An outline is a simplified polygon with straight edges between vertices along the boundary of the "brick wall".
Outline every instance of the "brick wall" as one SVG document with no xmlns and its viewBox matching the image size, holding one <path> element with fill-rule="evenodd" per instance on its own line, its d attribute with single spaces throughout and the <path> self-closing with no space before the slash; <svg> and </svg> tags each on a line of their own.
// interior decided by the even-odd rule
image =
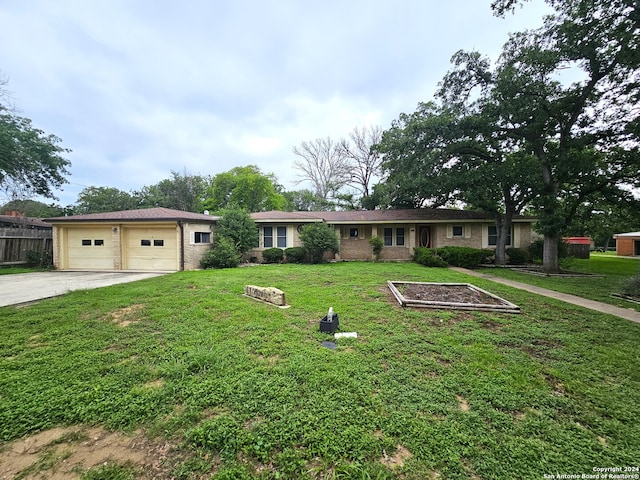
<svg viewBox="0 0 640 480">
<path fill-rule="evenodd" d="M 436 241 L 432 243 L 432 247 L 437 248 L 448 246 L 458 246 L 476 248 L 482 248 L 482 232 L 483 234 L 482 224 L 468 223 L 457 223 L 453 224 L 442 224 L 434 227 L 435 233 L 432 229 L 432 234 Z M 454 227 L 462 226 L 462 236 L 454 236 Z"/>
<path fill-rule="evenodd" d="M 213 232 L 210 224 L 185 223 L 183 231 L 184 253 L 184 270 L 200 269 L 200 262 L 205 253 L 211 248 L 212 244 L 210 243 L 194 243 L 194 234 L 197 232 L 211 233 L 210 239 L 213 239 Z"/>
<path fill-rule="evenodd" d="M 617 237 L 616 242 L 616 249 L 617 255 L 622 256 L 634 256 L 634 239 L 625 237 Z"/>
</svg>

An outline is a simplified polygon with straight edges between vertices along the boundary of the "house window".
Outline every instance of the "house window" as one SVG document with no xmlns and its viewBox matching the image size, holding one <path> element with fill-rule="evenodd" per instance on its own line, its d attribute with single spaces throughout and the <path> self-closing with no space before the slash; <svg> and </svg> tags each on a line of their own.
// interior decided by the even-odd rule
<svg viewBox="0 0 640 480">
<path fill-rule="evenodd" d="M 82 242 L 82 246 L 91 246 L 92 242 L 90 239 L 83 239 Z"/>
<path fill-rule="evenodd" d="M 143 246 L 151 246 L 151 240 L 142 239 L 140 242 L 140 245 Z"/>
<path fill-rule="evenodd" d="M 384 228 L 384 236 L 383 234 L 384 240 L 384 246 L 392 246 L 393 244 L 393 228 Z"/>
<path fill-rule="evenodd" d="M 264 248 L 272 248 L 273 246 L 273 227 L 269 227 L 265 226 L 264 228 L 263 226 L 263 244 Z"/>
<path fill-rule="evenodd" d="M 263 226 L 263 248 L 273 248 L 274 246 L 278 248 L 287 248 L 287 226 L 279 226 L 275 227 L 269 226 Z M 275 234 L 275 243 L 274 240 L 274 232 Z"/>
<path fill-rule="evenodd" d="M 94 239 L 94 246 L 104 246 L 104 240 L 100 239 L 96 239 L 95 241 Z"/>
<path fill-rule="evenodd" d="M 198 244 L 205 243 L 211 243 L 211 232 L 195 232 L 194 235 L 194 243 Z"/>
<path fill-rule="evenodd" d="M 497 244 L 497 228 L 495 225 L 492 225 L 488 226 L 488 245 L 491 246 L 496 246 Z M 512 235 L 512 229 L 510 229 L 510 230 L 507 237 L 506 243 L 507 247 L 511 245 Z"/>
<path fill-rule="evenodd" d="M 155 240 L 153 241 L 153 245 L 157 247 L 163 247 L 164 245 L 164 240 L 160 239 L 159 240 Z"/>
<path fill-rule="evenodd" d="M 349 231 L 349 237 L 352 239 L 357 239 L 359 234 L 358 229 L 359 228 L 350 228 Z"/>
<path fill-rule="evenodd" d="M 277 247 L 280 248 L 286 248 L 287 246 L 287 228 L 284 226 L 279 226 L 276 228 L 277 238 Z"/>
<path fill-rule="evenodd" d="M 454 225 L 452 228 L 452 236 L 455 237 L 463 237 L 464 235 L 464 229 L 462 225 Z"/>
<path fill-rule="evenodd" d="M 383 229 L 383 238 L 384 246 L 405 246 L 405 228 L 401 227 L 395 228 L 388 227 Z M 395 229 L 395 235 L 393 234 Z"/>
</svg>

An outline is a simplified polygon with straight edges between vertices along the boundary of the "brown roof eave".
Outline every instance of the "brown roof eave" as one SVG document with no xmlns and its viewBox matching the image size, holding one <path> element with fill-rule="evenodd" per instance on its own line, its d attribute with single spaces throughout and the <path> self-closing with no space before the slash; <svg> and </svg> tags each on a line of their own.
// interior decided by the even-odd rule
<svg viewBox="0 0 640 480">
<path fill-rule="evenodd" d="M 44 221 L 53 225 L 57 224 L 78 223 L 146 223 L 155 222 L 174 223 L 180 221 L 194 223 L 208 223 L 215 224 L 220 217 L 211 217 L 211 220 L 205 219 L 181 218 L 144 218 L 134 219 L 130 218 L 124 219 L 120 218 L 102 219 L 71 219 L 73 218 L 65 219 L 44 219 Z"/>
</svg>

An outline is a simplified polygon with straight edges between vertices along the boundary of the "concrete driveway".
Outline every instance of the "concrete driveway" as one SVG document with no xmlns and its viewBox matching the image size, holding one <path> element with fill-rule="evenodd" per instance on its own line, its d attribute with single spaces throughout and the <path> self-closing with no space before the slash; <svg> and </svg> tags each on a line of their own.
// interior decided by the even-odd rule
<svg viewBox="0 0 640 480">
<path fill-rule="evenodd" d="M 167 273 L 123 272 L 84 272 L 52 271 L 50 272 L 39 272 L 19 274 L 0 275 L 0 306 L 14 305 L 36 301 L 46 298 L 58 296 L 74 290 L 92 289 L 115 284 L 124 283 L 160 276 Z"/>
</svg>

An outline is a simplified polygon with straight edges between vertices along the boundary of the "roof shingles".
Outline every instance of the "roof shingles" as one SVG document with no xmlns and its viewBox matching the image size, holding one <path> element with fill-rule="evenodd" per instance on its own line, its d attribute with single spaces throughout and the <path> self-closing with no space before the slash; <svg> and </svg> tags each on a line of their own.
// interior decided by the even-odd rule
<svg viewBox="0 0 640 480">
<path fill-rule="evenodd" d="M 201 221 L 207 223 L 213 223 L 221 217 L 170 209 L 162 207 L 155 208 L 97 213 L 96 213 L 44 219 L 49 223 L 84 222 L 94 221 L 99 222 L 128 221 Z"/>
</svg>

